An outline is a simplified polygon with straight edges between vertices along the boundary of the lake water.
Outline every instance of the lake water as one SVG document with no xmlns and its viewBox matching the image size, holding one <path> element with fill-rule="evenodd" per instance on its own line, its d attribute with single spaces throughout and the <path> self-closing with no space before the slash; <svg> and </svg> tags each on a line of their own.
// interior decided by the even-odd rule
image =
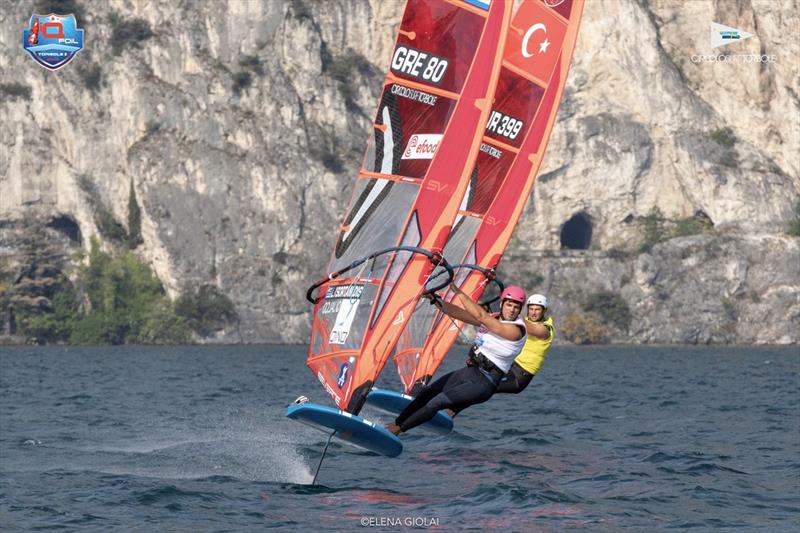
<svg viewBox="0 0 800 533">
<path fill-rule="evenodd" d="M 304 346 L 218 347 L 0 347 L 0 530 L 9 531 L 56 529 L 91 531 L 258 531 L 268 529 L 307 531 L 395 531 L 413 528 L 437 531 L 596 531 L 713 530 L 798 531 L 800 524 L 800 359 L 797 347 L 554 347 L 542 371 L 521 395 L 499 395 L 458 415 L 454 434 L 442 438 L 418 428 L 403 436 L 405 451 L 392 460 L 342 444 L 331 444 L 316 486 L 310 485 L 326 435 L 284 417 L 285 405 L 302 393 L 328 406 L 331 402 L 304 363 Z M 461 347 L 446 361 L 445 370 L 462 365 L 466 348 Z M 396 389 L 400 381 L 388 366 L 379 384 Z M 365 408 L 363 416 L 386 423 L 389 417 Z"/>
</svg>

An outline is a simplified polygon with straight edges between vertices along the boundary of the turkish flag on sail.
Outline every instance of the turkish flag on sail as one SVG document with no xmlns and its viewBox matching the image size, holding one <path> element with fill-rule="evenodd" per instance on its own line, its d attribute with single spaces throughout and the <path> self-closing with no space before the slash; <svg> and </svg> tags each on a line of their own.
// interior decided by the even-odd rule
<svg viewBox="0 0 800 533">
<path fill-rule="evenodd" d="M 549 80 L 560 50 L 566 31 L 566 25 L 559 17 L 541 3 L 535 2 L 524 2 L 519 8 L 514 17 L 508 34 L 505 53 L 506 60 L 521 70 L 528 73 L 546 84 Z"/>
</svg>

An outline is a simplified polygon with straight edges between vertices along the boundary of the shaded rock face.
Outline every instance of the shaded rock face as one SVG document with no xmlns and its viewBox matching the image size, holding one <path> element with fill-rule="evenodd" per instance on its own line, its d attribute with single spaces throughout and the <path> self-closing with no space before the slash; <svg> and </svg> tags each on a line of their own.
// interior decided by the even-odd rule
<svg viewBox="0 0 800 533">
<path fill-rule="evenodd" d="M 21 312 L 47 312 L 52 310 L 52 302 L 55 295 L 73 286 L 69 278 L 72 273 L 71 262 L 81 254 L 81 239 L 74 221 L 67 215 L 58 215 L 51 218 L 28 216 L 17 222 L 0 222 L 0 344 L 7 342 L 24 343 L 26 338 L 19 336 L 16 317 Z"/>
<path fill-rule="evenodd" d="M 117 244 L 112 228 L 130 232 L 131 191 L 141 217 L 136 253 L 153 267 L 172 297 L 199 284 L 214 283 L 234 302 L 240 321 L 238 331 L 215 336 L 221 342 L 307 342 L 311 309 L 304 297 L 306 287 L 324 273 L 361 159 L 404 3 L 399 1 L 295 2 L 113 3 L 87 6 L 78 26 L 86 29 L 86 49 L 66 68 L 52 74 L 34 64 L 19 47 L 19 33 L 30 16 L 28 4 L 12 4 L 4 13 L 0 111 L 0 242 L 3 333 L 9 334 L 8 300 L 41 249 L 58 258 L 57 269 L 68 273 L 73 249 L 87 248 L 90 235 L 99 235 L 109 248 Z M 588 2 L 567 88 L 539 178 L 500 271 L 506 280 L 548 293 L 556 319 L 582 311 L 586 295 L 607 289 L 620 295 L 631 309 L 632 322 L 624 331 L 609 327 L 614 342 L 797 343 L 800 335 L 800 260 L 797 237 L 788 234 L 800 195 L 800 88 L 796 74 L 798 9 L 788 0 L 778 9 L 763 9 L 748 2 L 634 2 Z M 707 27 L 712 21 L 757 33 L 756 37 L 716 50 L 721 53 L 775 55 L 775 63 L 693 63 L 696 54 L 711 54 Z M 674 225 L 700 214 L 706 221 L 695 231 L 649 231 L 648 221 Z M 136 19 L 151 29 L 122 42 L 120 23 Z M 566 224 L 580 219 L 577 247 L 563 242 Z M 8 89 L 19 83 L 29 92 Z"/>
</svg>

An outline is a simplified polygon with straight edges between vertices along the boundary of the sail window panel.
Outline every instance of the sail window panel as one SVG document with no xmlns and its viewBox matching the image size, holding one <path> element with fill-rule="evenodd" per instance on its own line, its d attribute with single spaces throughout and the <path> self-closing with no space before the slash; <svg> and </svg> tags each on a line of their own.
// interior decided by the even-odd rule
<svg viewBox="0 0 800 533">
<path fill-rule="evenodd" d="M 495 101 L 487 123 L 486 134 L 490 138 L 512 146 L 516 148 L 520 147 L 539 107 L 545 91 L 532 82 L 517 75 L 504 67 L 501 71 L 495 96 Z"/>
<path fill-rule="evenodd" d="M 429 93 L 397 83 L 386 85 L 383 92 L 376 116 L 373 130 L 374 134 L 368 145 L 363 164 L 364 170 L 390 175 L 397 175 L 415 178 L 424 178 L 456 105 L 456 101 Z"/>
<path fill-rule="evenodd" d="M 389 296 L 393 291 L 396 282 L 414 256 L 414 254 L 408 251 L 401 251 L 394 254 L 389 272 L 387 274 L 384 285 L 383 290 L 381 291 L 371 327 L 373 327 L 383 308 Z M 400 245 L 414 247 L 418 246 L 421 240 L 421 235 L 416 210 L 412 215 L 407 226 Z"/>
<path fill-rule="evenodd" d="M 444 257 L 452 264 L 457 264 L 463 262 L 469 244 L 474 240 L 481 223 L 480 219 L 473 217 L 463 217 L 451 232 L 443 252 Z"/>
<path fill-rule="evenodd" d="M 434 86 L 453 92 L 460 92 L 463 86 L 477 49 L 485 18 L 443 0 L 408 0 L 391 64 L 391 71 L 399 77 Z"/>
<path fill-rule="evenodd" d="M 476 162 L 477 183 L 468 207 L 469 212 L 481 215 L 485 214 L 499 191 L 514 160 L 514 153 L 506 149 L 497 147 L 489 143 L 483 143 Z"/>
<path fill-rule="evenodd" d="M 312 329 L 311 336 L 311 340 L 310 347 L 311 345 L 310 353 L 315 356 L 323 353 L 323 338 L 324 334 L 320 333 L 317 329 Z M 319 319 L 315 316 L 314 320 L 315 324 L 319 322 Z"/>
<path fill-rule="evenodd" d="M 409 213 L 419 190 L 418 185 L 379 179 L 363 179 L 358 181 L 351 206 L 340 234 L 328 272 L 333 272 L 347 266 L 354 261 L 398 242 L 406 221 L 405 213 Z M 365 265 L 371 272 L 370 277 L 381 278 L 388 261 L 387 255 L 383 255 Z"/>
<path fill-rule="evenodd" d="M 428 300 L 420 300 L 406 327 L 406 331 L 398 343 L 396 351 L 400 352 L 407 349 L 415 348 L 419 350 L 424 346 L 437 314 L 437 308 L 428 304 Z M 467 252 L 468 248 L 480 226 L 480 220 L 472 217 L 464 217 L 458 225 L 454 227 L 443 252 L 444 257 L 453 265 L 461 263 Z M 445 275 L 443 267 L 436 267 L 429 278 L 429 282 L 425 287 L 430 287 L 441 281 Z M 455 273 L 455 281 L 460 284 L 471 271 L 464 269 L 458 269 Z M 448 301 L 452 298 L 453 292 L 447 291 L 445 296 Z"/>
</svg>

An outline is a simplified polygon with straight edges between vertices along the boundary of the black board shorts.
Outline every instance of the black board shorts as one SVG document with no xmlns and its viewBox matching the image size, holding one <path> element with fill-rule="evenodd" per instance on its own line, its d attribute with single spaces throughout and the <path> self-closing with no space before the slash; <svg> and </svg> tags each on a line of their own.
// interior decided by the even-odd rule
<svg viewBox="0 0 800 533">
<path fill-rule="evenodd" d="M 505 377 L 501 379 L 494 393 L 506 393 L 515 394 L 520 392 L 528 386 L 535 374 L 528 372 L 522 367 L 518 363 L 514 362 Z"/>
</svg>

